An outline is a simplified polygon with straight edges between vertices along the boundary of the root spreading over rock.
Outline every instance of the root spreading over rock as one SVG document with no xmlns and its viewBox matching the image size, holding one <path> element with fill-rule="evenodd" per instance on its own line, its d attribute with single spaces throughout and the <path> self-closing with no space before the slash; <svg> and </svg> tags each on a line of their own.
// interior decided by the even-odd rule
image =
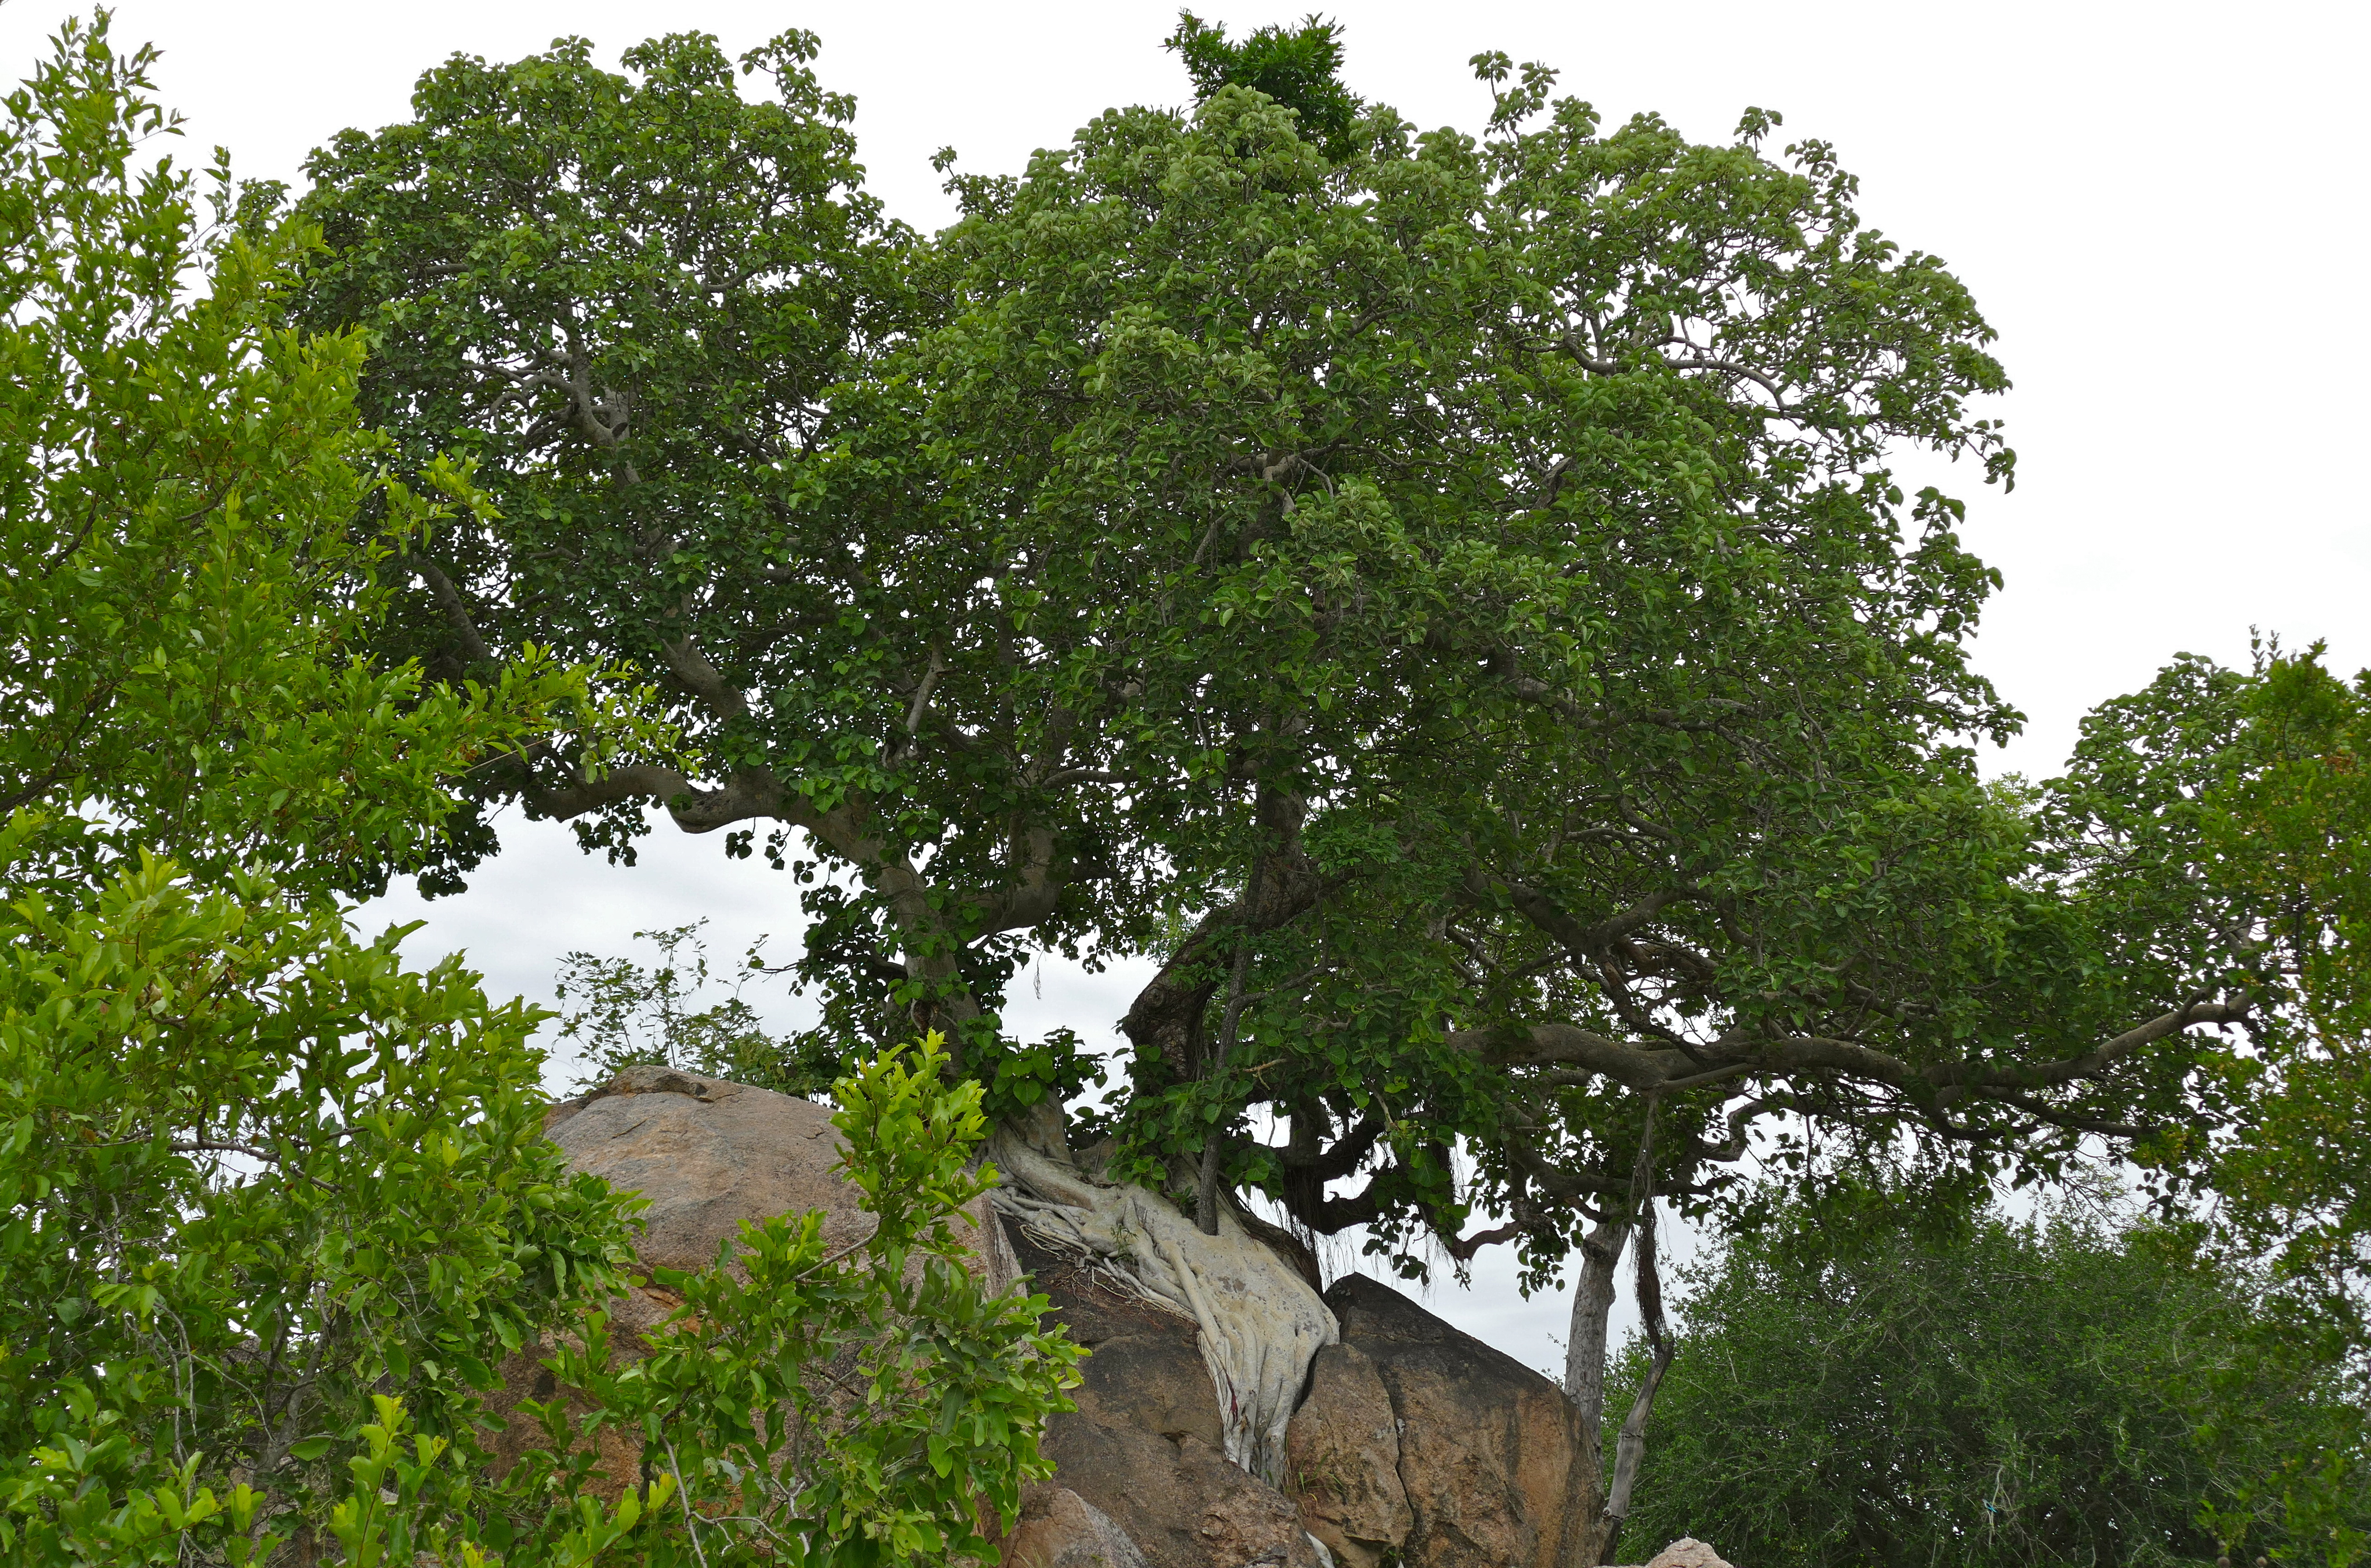
<svg viewBox="0 0 2371 1568">
<path fill-rule="evenodd" d="M 1219 1235 L 1207 1235 L 1162 1197 L 1140 1186 L 1104 1183 L 1012 1136 L 998 1136 L 989 1156 L 1006 1179 L 994 1202 L 1041 1243 L 1085 1258 L 1116 1286 L 1192 1317 L 1222 1414 L 1227 1458 L 1274 1486 L 1283 1481 L 1286 1431 L 1317 1352 L 1339 1337 L 1335 1316 L 1301 1275 L 1245 1229 L 1229 1206 L 1222 1205 Z"/>
</svg>

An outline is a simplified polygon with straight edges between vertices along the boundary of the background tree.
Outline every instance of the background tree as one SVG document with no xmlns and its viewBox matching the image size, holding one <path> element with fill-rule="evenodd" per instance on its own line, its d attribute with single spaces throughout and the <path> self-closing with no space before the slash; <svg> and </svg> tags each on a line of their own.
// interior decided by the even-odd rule
<svg viewBox="0 0 2371 1568">
<path fill-rule="evenodd" d="M 2371 917 L 2371 789 L 2360 764 L 2371 736 L 2371 674 L 2345 683 L 2322 667 L 2319 647 L 2286 655 L 2271 642 L 2244 673 L 2185 656 L 2145 690 L 2104 705 L 2088 720 L 2069 776 L 2051 790 L 2069 870 L 2126 910 L 2119 963 L 2223 974 L 2259 1000 L 2247 1050 L 2215 1081 L 2214 1100 L 2228 1113 L 2172 1124 L 2142 1149 L 2164 1179 L 2213 1189 L 2211 1244 L 2268 1270 L 2258 1338 L 2262 1354 L 2297 1378 L 2338 1377 L 2352 1392 L 2312 1442 L 2296 1445 L 2219 1518 L 2218 1528 L 2235 1543 L 2247 1538 L 2258 1501 L 2278 1497 L 2291 1536 L 2327 1539 L 2333 1558 L 2365 1550 L 2355 1499 L 2371 1442 L 2371 1017 L 2365 938 Z M 2251 1423 L 2244 1402 L 2227 1402 L 2216 1424 L 2228 1441 L 2247 1443 Z"/>
<path fill-rule="evenodd" d="M 2143 1223 L 2122 1228 L 2068 1206 L 2030 1223 L 1989 1214 L 1971 1226 L 1905 1228 L 1891 1215 L 1855 1225 L 1798 1210 L 1763 1232 L 1731 1237 L 1688 1270 L 1675 1358 L 1658 1405 L 1634 1525 L 1642 1539 L 1696 1534 L 1742 1560 L 1773 1563 L 2197 1563 L 2227 1551 L 2237 1514 L 2254 1513 L 2253 1545 L 2283 1562 L 2347 1563 L 2322 1529 L 2298 1530 L 2258 1482 L 2317 1440 L 2349 1392 L 2328 1376 L 2297 1380 L 2253 1339 L 2261 1280 L 2200 1259 L 2192 1235 Z M 2247 1443 L 2219 1446 L 2200 1430 L 2201 1393 L 2212 1387 L 2246 1411 Z M 2365 1475 L 2355 1468 L 2342 1514 L 2357 1529 L 2366 1521 Z M 1623 1362 L 1625 1382 L 1640 1372 L 1644 1346 L 1633 1345 Z"/>
<path fill-rule="evenodd" d="M 762 938 L 746 952 L 728 991 L 712 972 L 702 934 L 703 922 L 633 935 L 657 950 L 659 963 L 648 969 L 632 960 L 573 951 L 564 956 L 557 976 L 561 1038 L 576 1041 L 583 1069 L 577 1087 L 589 1091 L 630 1065 L 662 1065 L 799 1096 L 827 1095 L 837 1057 L 817 1058 L 813 1036 L 777 1041 L 742 994 L 748 981 L 765 973 Z"/>
</svg>

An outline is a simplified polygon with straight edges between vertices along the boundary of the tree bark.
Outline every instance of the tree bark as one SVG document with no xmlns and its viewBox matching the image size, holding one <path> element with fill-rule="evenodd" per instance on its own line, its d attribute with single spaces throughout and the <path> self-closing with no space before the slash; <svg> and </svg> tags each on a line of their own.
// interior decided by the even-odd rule
<svg viewBox="0 0 2371 1568">
<path fill-rule="evenodd" d="M 1253 937 L 1251 918 L 1261 906 L 1266 855 L 1260 853 L 1254 857 L 1243 905 L 1247 917 L 1238 932 L 1220 1036 L 1212 1061 L 1207 1066 L 1205 1077 L 1215 1080 L 1225 1074 L 1239 1031 L 1244 998 L 1244 985 Z M 1208 1125 L 1200 1159 L 1197 1193 L 1196 1221 L 1204 1234 L 1216 1237 L 1220 1232 L 1217 1193 L 1227 1129 L 1225 1117 Z"/>
<path fill-rule="evenodd" d="M 1621 1255 L 1637 1221 L 1651 1223 L 1653 1155 L 1656 1101 L 1650 1095 L 1625 1205 L 1620 1210 L 1613 1209 L 1582 1239 L 1582 1269 L 1576 1288 L 1568 1332 L 1565 1391 L 1573 1407 L 1577 1428 L 1574 1458 L 1567 1475 L 1555 1562 L 1557 1568 L 1596 1568 L 1612 1544 L 1610 1533 L 1619 1528 L 1608 1510 L 1602 1440 L 1610 1313 L 1614 1299 Z"/>
<path fill-rule="evenodd" d="M 1607 1355 L 1606 1339 L 1620 1260 L 1631 1232 L 1625 1216 L 1610 1216 L 1589 1231 L 1581 1242 L 1582 1265 L 1575 1291 L 1567 1338 L 1565 1391 L 1574 1410 L 1577 1445 L 1565 1484 L 1556 1562 L 1557 1568 L 1591 1568 L 1601 1560 L 1604 1470 L 1602 1438 Z"/>
<path fill-rule="evenodd" d="M 1649 1194 L 1640 1214 L 1635 1252 L 1637 1298 L 1650 1349 L 1650 1365 L 1617 1437 L 1615 1462 L 1603 1509 L 1603 1529 L 1597 1560 L 1601 1564 L 1613 1562 L 1643 1456 L 1645 1427 L 1661 1381 L 1673 1355 L 1664 1320 L 1657 1251 L 1654 1200 Z"/>
</svg>

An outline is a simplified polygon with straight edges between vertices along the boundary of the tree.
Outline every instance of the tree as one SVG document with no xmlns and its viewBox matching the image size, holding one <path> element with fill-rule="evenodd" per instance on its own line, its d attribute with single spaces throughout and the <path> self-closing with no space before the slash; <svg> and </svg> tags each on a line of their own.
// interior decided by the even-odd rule
<svg viewBox="0 0 2371 1568">
<path fill-rule="evenodd" d="M 432 459 L 417 466 L 418 493 L 377 473 L 382 443 L 358 426 L 351 399 L 363 344 L 352 336 L 305 337 L 278 328 L 274 291 L 301 244 L 300 230 L 263 234 L 217 164 L 214 225 L 201 237 L 194 180 L 168 158 L 140 170 L 141 145 L 174 126 L 142 93 L 147 53 L 116 54 L 102 25 L 64 34 L 60 55 L 9 98 L 0 133 L 0 173 L 12 197 L 3 231 L 6 380 L 0 387 L 0 526 L 12 570 L 0 582 L 0 620 L 11 656 L 0 672 L 0 813 L 40 812 L 48 826 L 18 851 L 77 875 L 153 851 L 203 874 L 261 859 L 292 894 L 377 892 L 391 870 L 428 867 L 445 837 L 451 786 L 477 756 L 567 722 L 601 721 L 584 676 L 524 648 L 488 689 L 427 687 L 416 668 L 373 666 L 360 640 L 381 592 L 371 580 L 387 540 L 433 526 L 441 513 L 479 503 L 457 468 Z M 386 534 L 357 537 L 334 525 L 369 500 L 387 523 Z"/>
<path fill-rule="evenodd" d="M 377 565 L 484 501 L 453 465 L 424 461 L 438 504 L 373 472 L 386 448 L 355 417 L 356 338 L 287 331 L 277 295 L 312 236 L 219 180 L 215 227 L 199 228 L 196 181 L 142 144 L 174 127 L 150 99 L 150 51 L 118 52 L 104 19 L 64 29 L 51 59 L 1 105 L 0 518 L 10 566 L 0 583 L 8 724 L 0 745 L 0 1557 L 14 1563 L 314 1561 L 333 1539 L 350 1562 L 537 1562 L 729 1561 L 765 1530 L 803 1532 L 815 1561 L 874 1563 L 978 1546 L 982 1503 L 1011 1516 L 1073 1352 L 1035 1330 L 1035 1302 L 987 1296 L 961 1268 L 948 1213 L 991 1173 L 971 1170 L 978 1095 L 942 1084 L 933 1055 L 875 1061 L 839 1084 L 855 1177 L 882 1223 L 862 1251 L 826 1256 L 815 1216 L 777 1220 L 735 1254 L 756 1286 L 709 1273 L 675 1281 L 701 1315 L 661 1331 L 634 1378 L 601 1365 L 599 1309 L 630 1276 L 631 1199 L 566 1168 L 544 1132 L 535 1009 L 490 1003 L 457 959 L 407 971 L 398 928 L 367 942 L 350 932 L 335 897 L 468 846 L 449 831 L 454 786 L 489 755 L 562 743 L 593 768 L 614 744 L 668 744 L 599 667 L 526 651 L 484 686 L 434 682 L 416 664 L 364 658 L 387 601 Z M 495 1363 L 541 1334 L 592 1333 L 571 1374 L 595 1401 L 584 1422 L 547 1411 L 558 1457 L 489 1479 L 481 1437 Z M 612 1510 L 579 1503 L 587 1428 L 619 1422 L 683 1461 Z M 862 1355 L 872 1400 L 851 1412 L 804 1390 L 815 1365 Z M 771 1438 L 794 1427 L 834 1435 L 826 1458 L 775 1468 Z M 754 1412 L 747 1389 L 770 1378 L 778 1397 Z"/>
<path fill-rule="evenodd" d="M 1342 157 L 1350 148 L 1349 135 L 1362 103 L 1339 79 L 1344 59 L 1341 26 L 1312 14 L 1295 29 L 1272 25 L 1255 29 L 1240 43 L 1228 42 L 1224 24 L 1206 24 L 1188 11 L 1181 11 L 1177 29 L 1163 44 L 1185 63 L 1198 99 L 1208 99 L 1228 85 L 1251 88 L 1293 110 L 1305 135 L 1324 142 L 1329 156 Z"/>
<path fill-rule="evenodd" d="M 812 1038 L 786 1043 L 769 1037 L 758 1012 L 741 995 L 748 980 L 765 972 L 762 938 L 748 950 L 729 993 L 711 1001 L 711 971 L 701 930 L 704 922 L 633 935 L 658 949 L 660 965 L 647 970 L 634 961 L 574 951 L 564 956 L 557 978 L 557 999 L 562 1003 L 560 1037 L 578 1041 L 584 1069 L 577 1087 L 589 1091 L 632 1065 L 663 1065 L 786 1093 L 812 1097 L 830 1091 L 829 1063 L 815 1059 Z"/>
<path fill-rule="evenodd" d="M 1901 447 L 1968 456 L 2006 482 L 2012 457 L 1971 400 L 2006 386 L 1982 316 L 1943 264 L 1864 226 L 1851 178 L 1820 143 L 1762 150 L 1777 117 L 1752 110 L 1727 145 L 1694 145 L 1650 116 L 1609 132 L 1544 68 L 1478 58 L 1496 107 L 1478 140 L 1365 105 L 1338 134 L 1241 78 L 1252 57 L 1186 18 L 1175 40 L 1207 93 L 1193 112 L 1114 110 L 1012 178 L 954 177 L 964 219 L 926 243 L 886 225 L 858 190 L 845 103 L 815 84 L 805 34 L 753 53 L 780 99 L 746 102 L 710 40 L 656 40 L 606 74 L 578 43 L 504 68 L 457 59 L 423 79 L 414 123 L 341 137 L 309 166 L 330 252 L 311 274 L 306 319 L 376 334 L 366 407 L 405 451 L 468 450 L 497 509 L 444 535 L 396 649 L 485 668 L 526 642 L 647 660 L 705 754 L 696 767 L 641 758 L 596 780 L 546 747 L 484 782 L 620 851 L 652 806 L 796 871 L 811 922 L 800 969 L 844 1037 L 943 1028 L 961 1072 L 999 1087 L 1000 1162 L 1043 1195 L 1091 1205 L 1058 1110 L 1078 1070 L 1001 1034 L 1001 987 L 1032 951 L 1162 959 L 1124 1021 L 1134 1049 L 1109 1179 L 1166 1188 L 1207 1232 L 1243 1224 L 1231 1194 L 1260 1189 L 1311 1231 L 1363 1225 L 1405 1265 L 1511 1240 L 1538 1277 L 1581 1255 L 1571 1388 L 1596 1432 L 1613 1271 L 1652 1193 L 1703 1207 L 1744 1190 L 1722 1172 L 1759 1139 L 1784 1179 L 1887 1165 L 1960 1202 L 2001 1170 L 2046 1176 L 2091 1136 L 2129 1141 L 2189 1111 L 2247 1001 L 2227 970 L 2101 962 L 2120 914 L 2064 876 L 2030 800 L 1979 782 L 1968 744 L 2018 721 L 1967 665 L 1963 641 L 1995 578 L 1957 539 L 1958 502 L 1895 482 Z M 1609 1530 L 1595 1458 L 1576 1469 L 1567 1562 L 1594 1562 Z M 1253 45 L 1314 62 L 1320 24 Z"/>
<path fill-rule="evenodd" d="M 1742 1562 L 1789 1563 L 2166 1563 L 2212 1561 L 2224 1548 L 2214 1522 L 2319 1431 L 2345 1391 L 2330 1379 L 2294 1385 L 2250 1340 L 2260 1281 L 2200 1258 L 2192 1235 L 2144 1222 L 2121 1227 L 2067 1205 L 2030 1222 L 1988 1214 L 1972 1224 L 1905 1228 L 1893 1216 L 1845 1228 L 1798 1210 L 1762 1232 L 1731 1237 L 1691 1268 L 1674 1366 L 1658 1404 L 1636 1527 L 1656 1540 L 1692 1532 Z M 2246 1403 L 2256 1426 L 2245 1449 L 2218 1451 L 2199 1431 L 2200 1390 L 2220 1381 Z M 2325 1560 L 2261 1500 L 2259 1542 L 2285 1562 Z M 2359 1525 L 2365 1518 L 2360 1472 L 2344 1512 Z M 1623 1365 L 1635 1378 L 1645 1347 L 1634 1344 Z"/>
<path fill-rule="evenodd" d="M 2333 1561 L 2365 1551 L 2355 1498 L 2371 1448 L 2371 1186 L 2362 1151 L 2371 1137 L 2371 972 L 2365 962 L 2371 911 L 2371 791 L 2359 761 L 2371 739 L 2371 672 L 2346 683 L 2324 669 L 2319 645 L 2295 656 L 2263 644 L 2251 671 L 2231 671 L 2192 655 L 2171 663 L 2147 689 L 2105 705 L 2088 721 L 2070 776 L 2052 791 L 2069 870 L 2128 911 L 2120 926 L 2135 935 L 2116 958 L 2215 975 L 2257 999 L 2247 1051 L 2230 1062 L 2212 1088 L 2223 1113 L 2169 1124 L 2142 1153 L 2168 1181 L 2188 1180 L 2215 1193 L 2211 1242 L 2270 1271 L 2257 1334 L 2265 1355 L 2298 1378 L 2340 1376 L 2354 1392 L 2258 1490 L 2282 1501 L 2289 1535 L 2327 1538 Z M 2252 1526 L 2253 1493 L 2241 1496 L 2217 1526 L 2236 1544 Z M 2251 1412 L 2232 1402 L 2216 1423 L 2231 1441 L 2248 1440 Z"/>
<path fill-rule="evenodd" d="M 0 1332 L 0 1545 L 22 1561 L 169 1559 L 187 1528 L 241 1560 L 336 1487 L 316 1460 L 370 1387 L 402 1395 L 431 1432 L 463 1419 L 482 1365 L 626 1257 L 617 1199 L 563 1177 L 541 1141 L 528 1011 L 490 1007 L 456 963 L 407 974 L 388 939 L 356 942 L 329 900 L 422 857 L 470 758 L 593 710 L 586 675 L 528 652 L 490 689 L 428 688 L 417 670 L 366 663 L 378 542 L 346 531 L 373 486 L 397 536 L 432 522 L 436 509 L 370 473 L 378 444 L 359 428 L 351 400 L 360 343 L 276 329 L 272 296 L 303 236 L 244 225 L 226 179 L 202 238 L 193 178 L 165 158 L 140 168 L 141 143 L 173 127 L 147 98 L 149 52 L 117 52 L 103 19 L 65 29 L 50 61 L 7 98 L 0 144 L 7 229 L 0 508 L 13 569 L 5 579 L 7 822 L 0 834 L 6 969 L 0 976 L 0 1252 L 10 1286 Z M 460 476 L 433 464 L 422 469 L 466 506 Z"/>
</svg>

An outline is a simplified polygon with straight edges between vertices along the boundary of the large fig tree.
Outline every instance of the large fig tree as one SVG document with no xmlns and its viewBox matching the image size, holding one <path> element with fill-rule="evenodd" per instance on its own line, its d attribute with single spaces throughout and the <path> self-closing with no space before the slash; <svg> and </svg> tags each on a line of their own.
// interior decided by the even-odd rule
<svg viewBox="0 0 2371 1568">
<path fill-rule="evenodd" d="M 490 671 L 529 644 L 633 660 L 665 682 L 701 755 L 583 771 L 563 749 L 519 750 L 486 786 L 625 854 L 652 808 L 794 870 L 810 920 L 801 974 L 859 1034 L 943 1028 L 1006 1123 L 998 1159 L 1038 1201 L 1090 1216 L 1113 1200 L 1190 1216 L 1216 1258 L 1259 1225 L 1233 1199 L 1263 1192 L 1305 1237 L 1362 1225 L 1405 1264 L 1511 1241 L 1537 1276 L 1580 1259 L 1569 1384 L 1593 1445 L 1615 1264 L 1659 1195 L 1700 1206 L 1752 1191 L 1729 1170 L 1833 1178 L 1880 1161 L 1942 1186 L 2049 1168 L 2085 1136 L 2139 1140 L 2194 1109 L 2194 1078 L 2246 1001 L 2209 953 L 2112 951 L 2130 910 L 2053 871 L 2047 818 L 1976 777 L 1971 746 L 2018 721 L 1968 666 L 1965 641 L 1995 576 L 1960 543 L 1960 502 L 1896 478 L 1903 452 L 1940 453 L 2005 483 L 2012 457 L 1974 400 L 2007 386 L 1969 294 L 1940 262 L 1868 229 L 1828 147 L 1768 147 L 1777 117 L 1752 110 L 1727 144 L 1694 144 L 1650 116 L 1609 131 L 1544 69 L 1477 58 L 1495 107 L 1482 134 L 1417 129 L 1307 72 L 1257 75 L 1282 35 L 1235 45 L 1190 18 L 1175 39 L 1205 95 L 1192 110 L 1114 110 L 1012 177 L 954 176 L 962 219 L 928 240 L 899 229 L 862 192 L 846 100 L 821 90 L 797 33 L 746 58 L 776 89 L 753 101 L 709 40 L 657 40 L 607 74 L 576 42 L 507 67 L 458 58 L 422 79 L 413 122 L 340 138 L 314 160 L 312 318 L 375 333 L 370 416 L 407 450 L 468 452 L 499 511 L 452 525 L 413 559 L 414 610 L 391 651 Z M 1046 951 L 1162 961 L 1122 1023 L 1134 1049 L 1105 1146 L 1076 1153 L 1059 1103 L 1086 1067 L 1061 1042 L 1024 1046 L 997 1022 L 1015 966 Z M 1624 1507 L 1592 1454 L 1575 1470 L 1565 1559 L 1597 1562 Z M 1272 1463 L 1274 1398 L 1246 1397 L 1238 1458 Z"/>
</svg>

